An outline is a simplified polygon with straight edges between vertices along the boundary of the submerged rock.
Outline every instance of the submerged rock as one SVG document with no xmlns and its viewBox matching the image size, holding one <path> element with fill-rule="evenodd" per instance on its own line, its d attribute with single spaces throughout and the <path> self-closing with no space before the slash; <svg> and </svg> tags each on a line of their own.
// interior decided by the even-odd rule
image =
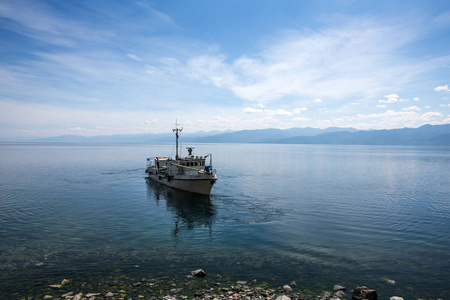
<svg viewBox="0 0 450 300">
<path fill-rule="evenodd" d="M 365 299 L 370 300 L 377 300 L 377 292 L 366 287 L 367 286 L 361 286 L 363 287 L 358 287 L 355 289 L 354 290 L 352 296 L 352 300 L 361 300 Z"/>
<path fill-rule="evenodd" d="M 284 285 L 283 288 L 284 291 L 287 292 L 291 292 L 294 290 L 288 285 Z"/>
<path fill-rule="evenodd" d="M 334 285 L 333 290 L 336 291 L 345 291 L 346 289 L 347 288 L 340 285 Z"/>
<path fill-rule="evenodd" d="M 346 295 L 345 292 L 341 291 L 343 290 L 338 290 L 333 296 L 336 298 L 341 298 L 345 296 Z"/>
<path fill-rule="evenodd" d="M 89 293 L 87 294 L 86 295 L 87 298 L 95 297 L 100 295 L 100 293 Z"/>
<path fill-rule="evenodd" d="M 291 300 L 291 298 L 285 295 L 280 296 L 276 297 L 276 300 Z"/>
<path fill-rule="evenodd" d="M 403 297 L 393 296 L 389 299 L 392 300 L 403 300 L 403 298 L 401 298 Z"/>
<path fill-rule="evenodd" d="M 73 299 L 74 300 L 80 300 L 82 297 L 82 293 L 79 293 L 76 295 L 75 296 Z"/>
<path fill-rule="evenodd" d="M 381 279 L 388 284 L 390 285 L 394 285 L 397 283 L 395 282 L 397 281 L 386 278 Z"/>
<path fill-rule="evenodd" d="M 52 285 L 49 285 L 50 288 L 54 289 L 58 289 L 62 287 L 62 285 L 60 284 L 56 284 Z"/>
<path fill-rule="evenodd" d="M 201 269 L 197 269 L 199 270 L 191 271 L 191 273 L 192 275 L 198 277 L 198 278 L 202 278 L 206 276 L 206 272 Z"/>
</svg>

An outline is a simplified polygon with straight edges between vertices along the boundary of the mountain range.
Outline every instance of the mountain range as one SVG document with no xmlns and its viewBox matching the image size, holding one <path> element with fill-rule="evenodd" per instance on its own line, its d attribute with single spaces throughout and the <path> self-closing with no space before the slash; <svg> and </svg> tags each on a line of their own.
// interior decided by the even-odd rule
<svg viewBox="0 0 450 300">
<path fill-rule="evenodd" d="M 450 124 L 442 125 L 424 125 L 418 128 L 408 128 L 385 130 L 359 130 L 352 128 L 344 128 L 332 127 L 324 129 L 312 128 L 269 129 L 251 130 L 245 130 L 230 132 L 221 132 L 213 131 L 209 132 L 181 133 L 180 140 L 184 143 L 265 143 L 290 144 L 332 144 L 355 145 L 425 145 L 450 146 Z M 174 137 L 172 132 L 168 133 L 158 134 L 103 135 L 90 137 L 74 135 L 68 135 L 53 137 L 15 140 L 15 141 L 34 142 L 85 142 L 108 143 L 170 143 L 174 142 Z M 1 140 L 8 141 L 6 138 Z"/>
</svg>

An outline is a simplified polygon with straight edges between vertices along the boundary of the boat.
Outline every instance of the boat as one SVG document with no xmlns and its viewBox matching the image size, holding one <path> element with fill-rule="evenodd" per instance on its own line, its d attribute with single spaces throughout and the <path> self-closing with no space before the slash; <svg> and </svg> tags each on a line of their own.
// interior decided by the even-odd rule
<svg viewBox="0 0 450 300">
<path fill-rule="evenodd" d="M 184 157 L 180 157 L 178 149 L 179 149 L 178 145 L 179 133 L 184 129 L 177 126 L 181 124 L 175 124 L 175 129 L 172 129 L 176 136 L 176 154 L 175 158 L 160 156 L 147 158 L 146 173 L 149 179 L 153 180 L 160 183 L 173 188 L 199 194 L 209 195 L 213 186 L 217 180 L 216 170 L 212 167 L 212 154 L 208 154 L 204 156 L 195 156 L 193 153 L 194 147 L 187 147 L 188 155 Z"/>
</svg>

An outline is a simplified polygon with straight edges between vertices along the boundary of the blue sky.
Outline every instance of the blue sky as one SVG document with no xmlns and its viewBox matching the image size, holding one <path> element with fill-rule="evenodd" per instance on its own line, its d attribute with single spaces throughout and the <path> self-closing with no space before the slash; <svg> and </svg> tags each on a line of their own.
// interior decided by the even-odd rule
<svg viewBox="0 0 450 300">
<path fill-rule="evenodd" d="M 0 136 L 53 136 L 67 134 L 89 135 L 170 132 L 177 118 L 188 133 L 198 131 L 304 127 L 354 127 L 360 129 L 386 129 L 450 123 L 450 1 L 245 1 L 224 0 L 168 1 L 58 1 L 1 0 L 0 8 Z"/>
</svg>

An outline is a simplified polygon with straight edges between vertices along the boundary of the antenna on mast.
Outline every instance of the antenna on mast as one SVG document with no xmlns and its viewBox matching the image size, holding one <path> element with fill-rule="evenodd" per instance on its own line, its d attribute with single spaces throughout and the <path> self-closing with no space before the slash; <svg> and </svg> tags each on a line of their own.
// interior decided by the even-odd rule
<svg viewBox="0 0 450 300">
<path fill-rule="evenodd" d="M 179 135 L 177 134 L 183 130 L 182 126 L 181 128 L 178 128 L 178 125 L 181 125 L 177 123 L 177 118 L 176 120 L 176 124 L 175 122 L 176 128 L 172 131 L 176 133 L 176 155 L 175 159 L 177 160 L 179 159 L 178 150 L 178 141 Z"/>
</svg>

